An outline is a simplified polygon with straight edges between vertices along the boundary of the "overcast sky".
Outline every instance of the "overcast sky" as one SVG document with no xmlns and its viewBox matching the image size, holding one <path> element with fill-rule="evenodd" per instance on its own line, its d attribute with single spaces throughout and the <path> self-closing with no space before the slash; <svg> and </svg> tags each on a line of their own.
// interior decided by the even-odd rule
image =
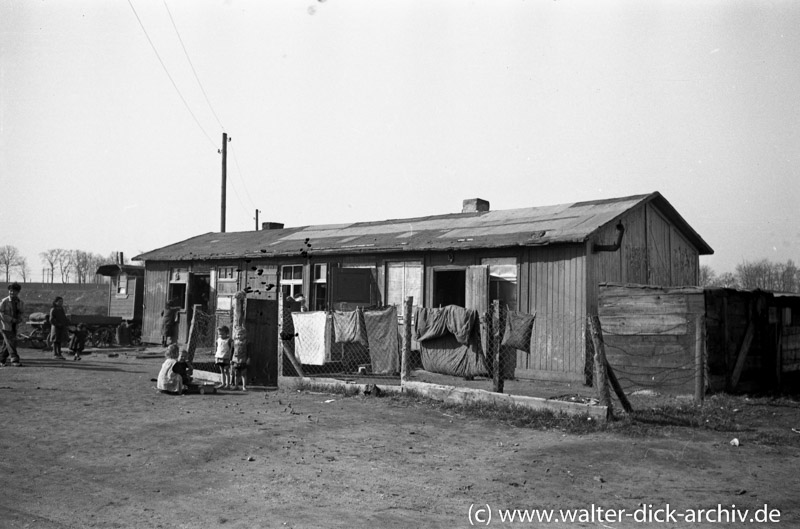
<svg viewBox="0 0 800 529">
<path fill-rule="evenodd" d="M 497 210 L 661 192 L 716 252 L 700 261 L 723 273 L 745 260 L 800 261 L 800 1 L 731 1 L 393 0 L 4 0 L 0 1 L 0 245 L 14 245 L 27 257 L 34 281 L 42 280 L 39 253 L 50 248 L 79 249 L 105 255 L 121 250 L 129 257 L 220 228 L 221 156 L 222 132 L 229 133 L 227 231 L 254 230 L 254 217 L 291 226 L 377 220 L 459 212 L 463 198 L 483 197 Z"/>
</svg>

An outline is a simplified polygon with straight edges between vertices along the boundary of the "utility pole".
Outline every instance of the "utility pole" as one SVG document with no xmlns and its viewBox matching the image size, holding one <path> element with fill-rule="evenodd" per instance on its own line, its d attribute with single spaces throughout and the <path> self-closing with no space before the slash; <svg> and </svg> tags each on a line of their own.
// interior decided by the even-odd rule
<svg viewBox="0 0 800 529">
<path fill-rule="evenodd" d="M 255 213 L 255 231 L 258 231 L 259 229 L 259 214 L 260 210 L 256 208 Z"/>
<path fill-rule="evenodd" d="M 222 157 L 222 167 L 221 190 L 221 224 L 220 231 L 224 233 L 226 230 L 226 190 L 227 168 L 227 144 L 229 140 L 226 132 L 223 132 L 222 137 L 222 147 L 221 151 Z"/>
</svg>

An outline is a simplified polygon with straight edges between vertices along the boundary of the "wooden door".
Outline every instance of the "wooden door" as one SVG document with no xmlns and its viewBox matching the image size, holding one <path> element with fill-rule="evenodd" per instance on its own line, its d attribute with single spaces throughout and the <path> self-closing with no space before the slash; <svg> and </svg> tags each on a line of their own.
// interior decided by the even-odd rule
<svg viewBox="0 0 800 529">
<path fill-rule="evenodd" d="M 278 369 L 278 300 L 249 299 L 246 304 L 245 325 L 247 332 L 247 344 L 250 361 L 248 368 L 248 377 L 258 383 L 273 386 L 277 385 Z"/>
</svg>

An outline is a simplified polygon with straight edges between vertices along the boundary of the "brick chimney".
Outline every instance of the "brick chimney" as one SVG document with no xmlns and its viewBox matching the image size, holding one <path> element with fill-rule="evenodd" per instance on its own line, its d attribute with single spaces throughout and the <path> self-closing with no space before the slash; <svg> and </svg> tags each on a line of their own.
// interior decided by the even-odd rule
<svg viewBox="0 0 800 529">
<path fill-rule="evenodd" d="M 262 222 L 261 225 L 261 229 L 264 230 L 272 230 L 281 229 L 285 228 L 283 223 L 271 222 Z"/>
<path fill-rule="evenodd" d="M 483 199 L 477 198 L 472 199 L 467 199 L 463 200 L 462 213 L 484 212 L 490 210 L 490 205 L 489 201 Z"/>
</svg>

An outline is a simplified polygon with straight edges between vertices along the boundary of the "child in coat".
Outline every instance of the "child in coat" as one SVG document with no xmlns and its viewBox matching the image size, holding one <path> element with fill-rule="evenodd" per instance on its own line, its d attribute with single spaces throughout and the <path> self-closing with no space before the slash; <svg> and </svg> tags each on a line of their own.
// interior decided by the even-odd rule
<svg viewBox="0 0 800 529">
<path fill-rule="evenodd" d="M 81 353 L 84 349 L 88 332 L 84 323 L 80 323 L 77 327 L 75 331 L 72 331 L 72 336 L 70 340 L 69 347 L 70 352 L 74 355 L 73 360 L 77 361 L 81 359 Z"/>
</svg>

